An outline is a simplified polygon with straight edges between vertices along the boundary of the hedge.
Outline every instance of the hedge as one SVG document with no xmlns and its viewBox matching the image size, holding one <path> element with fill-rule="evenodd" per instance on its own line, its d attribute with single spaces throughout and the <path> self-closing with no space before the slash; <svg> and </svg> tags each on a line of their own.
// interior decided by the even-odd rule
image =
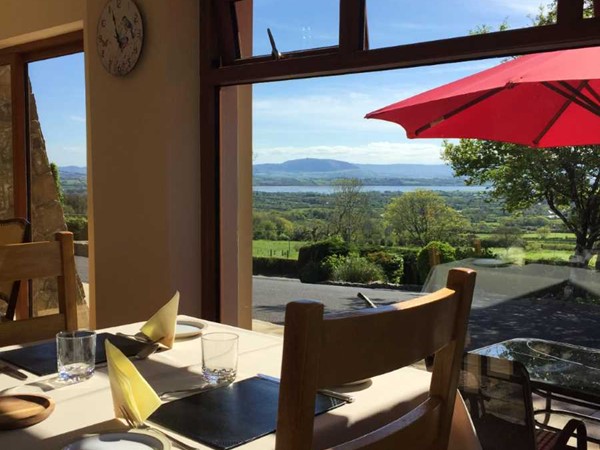
<svg viewBox="0 0 600 450">
<path fill-rule="evenodd" d="M 329 239 L 304 246 L 299 249 L 298 264 L 298 270 L 300 281 L 307 283 L 314 283 L 324 281 L 330 278 L 331 274 L 329 268 L 322 264 L 327 257 L 336 255 L 343 256 L 347 256 L 350 252 L 350 245 L 338 239 Z"/>
<path fill-rule="evenodd" d="M 294 278 L 298 278 L 298 262 L 294 260 L 278 258 L 262 257 L 253 257 L 253 275 L 276 276 Z"/>
<path fill-rule="evenodd" d="M 66 216 L 65 221 L 68 231 L 72 232 L 74 236 L 74 240 L 79 241 L 83 241 L 88 240 L 88 221 L 87 217 L 83 216 Z"/>
<path fill-rule="evenodd" d="M 431 268 L 429 253 L 430 249 L 434 248 L 438 250 L 440 255 L 440 263 L 445 263 L 457 260 L 456 259 L 456 249 L 446 242 L 432 241 L 420 250 L 417 259 L 417 265 L 420 279 L 424 282 L 428 275 Z"/>
</svg>

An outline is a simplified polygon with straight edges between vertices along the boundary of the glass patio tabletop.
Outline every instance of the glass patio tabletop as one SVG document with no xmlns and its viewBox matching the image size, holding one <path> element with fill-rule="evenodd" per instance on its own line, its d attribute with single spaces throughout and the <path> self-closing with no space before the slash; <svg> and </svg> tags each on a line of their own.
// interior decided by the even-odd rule
<svg viewBox="0 0 600 450">
<path fill-rule="evenodd" d="M 529 338 L 516 338 L 474 350 L 470 353 L 501 358 L 520 362 L 525 366 L 529 374 L 533 388 L 595 403 L 600 405 L 600 349 L 591 348 L 546 340 Z"/>
</svg>

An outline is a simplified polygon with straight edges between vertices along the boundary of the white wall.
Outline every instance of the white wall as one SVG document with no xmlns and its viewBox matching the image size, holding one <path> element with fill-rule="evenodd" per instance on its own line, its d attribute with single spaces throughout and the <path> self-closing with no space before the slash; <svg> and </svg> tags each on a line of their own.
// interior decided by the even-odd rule
<svg viewBox="0 0 600 450">
<path fill-rule="evenodd" d="M 200 316 L 200 224 L 199 135 L 198 2 L 194 0 L 136 0 L 144 20 L 144 45 L 138 65 L 125 77 L 113 77 L 103 69 L 95 47 L 95 33 L 97 21 L 106 0 L 87 0 L 84 34 L 85 38 L 88 123 L 88 165 L 90 169 L 91 221 L 91 266 L 92 305 L 96 307 L 95 324 L 100 327 L 146 319 L 178 289 L 182 294 L 180 312 Z"/>
<path fill-rule="evenodd" d="M 85 1 L 81 0 L 0 0 L 0 48 L 8 47 L 58 35 L 82 29 Z"/>
</svg>

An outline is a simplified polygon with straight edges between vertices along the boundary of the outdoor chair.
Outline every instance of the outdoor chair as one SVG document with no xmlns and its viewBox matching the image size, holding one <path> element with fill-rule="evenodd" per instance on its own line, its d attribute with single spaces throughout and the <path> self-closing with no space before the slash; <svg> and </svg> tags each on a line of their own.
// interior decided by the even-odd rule
<svg viewBox="0 0 600 450">
<path fill-rule="evenodd" d="M 0 220 L 0 245 L 24 243 L 29 237 L 30 226 L 27 220 L 19 218 L 4 220 Z M 19 296 L 21 281 L 19 280 L 12 282 L 0 283 L 0 300 L 6 303 L 6 307 L 0 310 L 0 320 L 13 320 L 15 315 L 16 308 Z"/>
<path fill-rule="evenodd" d="M 7 245 L 0 246 L 0 283 L 8 283 L 16 281 L 52 277 L 56 277 L 58 284 L 58 296 L 59 312 L 56 314 L 22 320 L 10 321 L 0 323 L 0 346 L 24 343 L 39 340 L 53 338 L 58 331 L 77 329 L 77 291 L 73 239 L 73 234 L 69 232 L 60 232 L 55 234 L 55 241 L 49 241 Z"/>
<path fill-rule="evenodd" d="M 466 269 L 455 269 L 448 274 L 447 287 L 422 297 L 388 306 L 348 313 L 325 315 L 323 304 L 312 301 L 297 301 L 289 303 L 286 308 L 283 355 L 276 437 L 276 450 L 312 450 L 315 397 L 318 389 L 345 384 L 390 372 L 412 364 L 431 354 L 436 354 L 429 394 L 426 399 L 413 410 L 378 429 L 335 447 L 334 450 L 404 448 L 414 450 L 447 448 L 468 320 L 476 275 L 474 271 Z"/>
<path fill-rule="evenodd" d="M 535 427 L 533 405 L 529 376 L 524 366 L 520 362 L 468 353 L 464 358 L 459 387 L 473 422 L 483 450 L 559 450 L 568 449 L 567 443 L 571 437 L 576 436 L 578 450 L 587 449 L 587 434 L 585 424 L 578 419 L 571 419 L 561 431 L 557 433 Z"/>
</svg>

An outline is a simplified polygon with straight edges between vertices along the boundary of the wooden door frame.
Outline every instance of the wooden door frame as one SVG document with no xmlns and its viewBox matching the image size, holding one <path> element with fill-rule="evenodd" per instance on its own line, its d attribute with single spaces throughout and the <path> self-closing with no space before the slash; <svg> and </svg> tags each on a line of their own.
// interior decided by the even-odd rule
<svg viewBox="0 0 600 450">
<path fill-rule="evenodd" d="M 58 36 L 6 48 L 0 49 L 0 65 L 11 65 L 12 134 L 13 160 L 13 176 L 14 216 L 26 219 L 31 223 L 31 153 L 29 137 L 29 111 L 28 64 L 37 61 L 83 52 L 83 31 L 77 31 Z M 31 288 L 27 284 L 23 284 L 19 296 L 16 313 L 19 318 L 31 317 L 33 313 L 30 296 Z M 32 236 L 27 236 L 29 241 Z"/>
</svg>

